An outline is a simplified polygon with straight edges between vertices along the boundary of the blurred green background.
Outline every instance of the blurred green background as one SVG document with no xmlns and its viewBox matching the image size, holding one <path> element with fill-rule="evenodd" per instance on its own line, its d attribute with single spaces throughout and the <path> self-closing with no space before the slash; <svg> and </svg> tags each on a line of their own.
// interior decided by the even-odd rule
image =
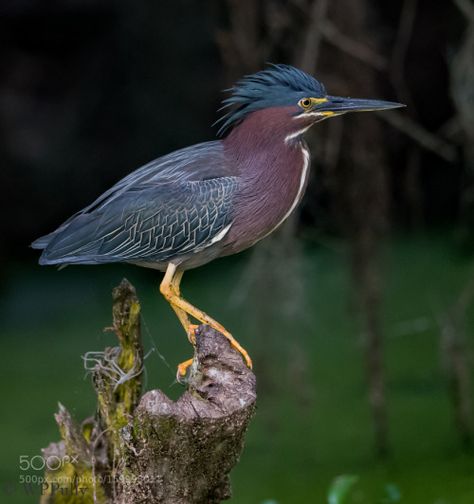
<svg viewBox="0 0 474 504">
<path fill-rule="evenodd" d="M 207 308 L 235 331 L 257 361 L 256 371 L 259 382 L 259 404 L 240 463 L 232 474 L 234 502 L 259 503 L 271 498 L 278 502 L 325 502 L 325 495 L 332 479 L 339 474 L 355 474 L 360 477 L 347 502 L 388 503 L 386 485 L 397 485 L 403 503 L 470 503 L 474 501 L 473 460 L 471 453 L 462 450 L 454 423 L 439 341 L 439 317 L 462 287 L 471 265 L 450 242 L 448 233 L 413 238 L 399 237 L 391 242 L 386 265 L 387 288 L 383 310 L 383 325 L 386 336 L 386 367 L 392 456 L 379 462 L 374 456 L 372 430 L 363 365 L 362 334 L 347 310 L 348 273 L 344 254 L 320 247 L 304 247 L 305 294 L 310 311 L 292 322 L 290 331 L 276 324 L 269 336 L 274 345 L 265 347 L 245 321 L 255 313 L 252 304 L 226 302 L 239 288 L 247 257 L 218 261 L 204 269 L 188 273 L 184 294 Z M 19 455 L 33 455 L 59 436 L 52 414 L 60 400 L 81 420 L 93 413 L 96 404 L 90 379 L 86 377 L 80 356 L 89 351 L 115 344 L 114 335 L 100 330 L 111 323 L 110 290 L 124 275 L 135 284 L 142 302 L 145 347 L 156 350 L 146 358 L 147 388 L 160 387 L 173 398 L 183 390 L 174 380 L 175 366 L 191 352 L 169 307 L 158 294 L 158 278 L 130 267 L 68 268 L 60 273 L 34 266 L 14 265 L 7 283 L 8 299 L 2 302 L 2 346 L 3 350 L 2 411 L 3 434 L 0 464 L 3 482 L 17 482 L 20 474 L 38 475 L 42 472 L 19 470 Z M 17 488 L 7 502 L 35 502 Z M 474 327 L 474 310 L 469 308 L 467 327 Z M 295 339 L 304 353 L 304 360 L 294 351 Z M 265 380 L 260 380 L 260 369 L 268 370 Z M 275 307 L 275 317 L 281 321 L 281 312 Z"/>
<path fill-rule="evenodd" d="M 30 460 L 59 435 L 53 416 L 60 400 L 79 421 L 95 412 L 95 399 L 80 356 L 115 343 L 113 334 L 101 330 L 111 323 L 111 290 L 125 276 L 136 286 L 143 310 L 143 338 L 147 350 L 146 389 L 159 387 L 174 398 L 184 390 L 174 380 L 176 364 L 189 356 L 191 350 L 175 317 L 159 293 L 160 274 L 130 266 L 69 267 L 61 271 L 37 266 L 37 254 L 27 247 L 33 239 L 51 230 L 133 168 L 173 149 L 212 138 L 221 91 L 241 75 L 260 69 L 268 61 L 294 64 L 318 76 L 332 94 L 391 99 L 409 104 L 405 112 L 382 116 L 343 117 L 317 126 L 308 138 L 314 163 L 312 179 L 299 213 L 277 234 L 252 250 L 185 274 L 184 295 L 228 326 L 254 358 L 258 385 L 258 407 L 241 461 L 232 473 L 233 503 L 326 503 L 328 490 L 338 475 L 357 475 L 345 504 L 470 504 L 474 502 L 474 460 L 472 452 L 472 367 L 474 276 L 472 226 L 474 211 L 473 2 L 412 0 L 383 3 L 372 0 L 299 0 L 135 2 L 71 0 L 60 2 L 4 1 L 0 7 L 0 60 L 5 71 L 0 76 L 0 173 L 1 198 L 0 289 L 1 398 L 0 501 L 9 503 L 38 502 L 37 470 L 22 471 L 21 460 Z M 20 476 L 31 478 L 32 487 L 20 485 Z"/>
</svg>

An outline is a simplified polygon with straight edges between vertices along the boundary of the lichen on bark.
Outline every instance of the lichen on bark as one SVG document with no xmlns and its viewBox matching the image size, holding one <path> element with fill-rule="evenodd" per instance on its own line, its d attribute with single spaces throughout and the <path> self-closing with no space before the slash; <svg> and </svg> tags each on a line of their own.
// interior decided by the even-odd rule
<svg viewBox="0 0 474 504">
<path fill-rule="evenodd" d="M 216 504 L 230 497 L 229 473 L 237 462 L 243 448 L 245 433 L 254 411 L 256 398 L 254 375 L 223 335 L 206 326 L 198 326 L 194 360 L 190 370 L 186 390 L 177 401 L 171 401 L 161 390 L 152 390 L 142 396 L 143 352 L 140 333 L 140 306 L 134 287 L 124 279 L 113 291 L 113 330 L 118 337 L 119 346 L 99 352 L 88 352 L 84 357 L 86 368 L 92 373 L 98 406 L 96 415 L 78 425 L 62 404 L 55 416 L 63 441 L 50 444 L 43 452 L 45 457 L 57 457 L 63 462 L 57 470 L 48 470 L 45 476 L 46 486 L 40 504 L 112 503 L 125 504 L 143 503 L 188 504 Z"/>
</svg>

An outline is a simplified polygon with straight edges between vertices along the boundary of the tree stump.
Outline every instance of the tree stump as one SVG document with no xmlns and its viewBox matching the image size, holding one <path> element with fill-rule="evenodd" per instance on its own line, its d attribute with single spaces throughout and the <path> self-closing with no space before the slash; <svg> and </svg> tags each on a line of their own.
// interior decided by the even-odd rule
<svg viewBox="0 0 474 504">
<path fill-rule="evenodd" d="M 51 444 L 42 451 L 46 460 L 62 462 L 46 465 L 55 469 L 46 471 L 41 504 L 76 503 L 119 503 L 213 504 L 229 498 L 231 494 L 229 473 L 238 460 L 243 447 L 246 430 L 254 411 L 256 398 L 255 377 L 223 335 L 203 324 L 197 328 L 194 361 L 190 369 L 186 390 L 177 401 L 171 401 L 161 390 L 151 390 L 140 397 L 143 366 L 143 351 L 140 336 L 140 307 L 134 288 L 126 279 L 113 292 L 113 328 L 121 345 L 101 352 L 89 352 L 84 357 L 86 368 L 91 371 L 98 400 L 98 411 L 95 417 L 86 420 L 79 426 L 61 404 L 55 417 L 60 429 L 62 441 Z"/>
</svg>

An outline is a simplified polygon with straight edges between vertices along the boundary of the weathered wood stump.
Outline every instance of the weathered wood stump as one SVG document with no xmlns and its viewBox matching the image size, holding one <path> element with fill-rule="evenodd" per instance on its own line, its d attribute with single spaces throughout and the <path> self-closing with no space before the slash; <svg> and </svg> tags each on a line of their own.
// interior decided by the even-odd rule
<svg viewBox="0 0 474 504">
<path fill-rule="evenodd" d="M 185 393 L 176 401 L 171 401 L 161 390 L 152 390 L 141 396 L 141 383 L 143 368 L 143 351 L 140 338 L 140 306 L 133 286 L 125 279 L 113 292 L 113 327 L 121 345 L 101 352 L 90 352 L 84 356 L 86 366 L 92 373 L 98 400 L 98 411 L 95 417 L 85 420 L 80 427 L 61 404 L 56 416 L 63 441 L 50 444 L 43 452 L 46 459 L 62 461 L 57 470 L 47 472 L 41 504 L 74 503 L 114 503 L 125 504 L 144 503 L 191 504 L 218 503 L 230 497 L 229 473 L 238 460 L 243 447 L 246 430 L 254 411 L 256 398 L 255 377 L 223 335 L 206 326 L 199 326 L 196 335 L 197 343 Z"/>
</svg>

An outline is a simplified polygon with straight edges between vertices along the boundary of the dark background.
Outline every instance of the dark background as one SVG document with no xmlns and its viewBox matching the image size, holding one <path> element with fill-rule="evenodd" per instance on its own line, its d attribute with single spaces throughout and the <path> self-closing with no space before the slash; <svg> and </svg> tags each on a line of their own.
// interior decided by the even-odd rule
<svg viewBox="0 0 474 504">
<path fill-rule="evenodd" d="M 4 1 L 0 8 L 1 63 L 3 70 L 0 77 L 1 171 L 3 229 L 2 256 L 26 257 L 26 246 L 34 236 L 46 232 L 134 168 L 168 151 L 214 137 L 217 128 L 211 128 L 223 90 L 239 75 L 262 68 L 264 60 L 297 64 L 311 23 L 311 1 L 230 3 L 181 1 L 180 2 L 73 1 L 58 2 Z M 463 46 L 467 22 L 454 2 L 416 1 L 415 11 L 401 59 L 396 45 L 403 2 L 366 3 L 362 31 L 354 40 L 358 45 L 368 41 L 367 51 L 375 53 L 376 77 L 373 66 L 356 58 L 346 70 L 343 65 L 348 55 L 324 39 L 320 42 L 318 68 L 309 68 L 333 94 L 372 96 L 404 101 L 409 107 L 402 117 L 416 120 L 416 126 L 436 136 L 430 140 L 449 143 L 449 161 L 413 143 L 411 137 L 396 129 L 386 127 L 379 148 L 391 155 L 388 163 L 391 219 L 398 226 L 407 226 L 416 218 L 428 226 L 458 223 L 460 204 L 467 181 L 462 149 L 465 139 L 454 96 L 452 62 Z M 321 204 L 333 195 L 323 192 L 324 181 L 314 181 L 323 198 L 306 197 L 304 217 L 307 224 L 337 229 L 330 216 L 318 216 Z M 255 47 L 241 49 L 235 11 L 248 9 L 258 16 Z M 334 17 L 343 19 L 350 13 L 341 0 L 333 5 Z M 407 183 L 417 197 L 407 194 Z M 409 162 L 415 148 L 417 160 Z"/>
<path fill-rule="evenodd" d="M 151 348 L 158 350 L 149 360 L 150 383 L 176 396 L 180 388 L 171 384 L 174 366 L 190 352 L 165 304 L 157 296 L 157 273 L 130 267 L 68 268 L 62 272 L 36 266 L 38 254 L 27 246 L 36 238 L 50 231 L 130 171 L 171 150 L 214 138 L 221 92 L 241 76 L 263 68 L 266 62 L 295 64 L 323 81 L 330 94 L 392 100 L 407 103 L 407 109 L 381 114 L 353 114 L 317 125 L 308 135 L 314 163 L 311 182 L 300 210 L 278 234 L 243 256 L 226 259 L 186 275 L 183 285 L 188 297 L 231 327 L 256 359 L 261 404 L 244 456 L 234 475 L 235 502 L 321 502 L 333 478 L 342 473 L 360 476 L 350 502 L 394 502 L 460 504 L 474 502 L 471 405 L 473 300 L 472 224 L 474 217 L 474 5 L 468 0 L 439 1 L 417 0 L 378 2 L 374 0 L 110 1 L 65 0 L 61 1 L 5 0 L 0 4 L 0 254 L 2 354 L 9 360 L 4 366 L 4 448 L 2 482 L 18 482 L 18 456 L 35 453 L 57 436 L 51 417 L 58 399 L 74 409 L 79 419 L 91 413 L 94 402 L 88 384 L 82 381 L 81 354 L 105 344 L 99 329 L 109 323 L 109 290 L 126 274 L 139 289 Z M 17 487 L 12 498 L 23 502 Z M 253 476 L 258 467 L 260 483 Z"/>
</svg>

